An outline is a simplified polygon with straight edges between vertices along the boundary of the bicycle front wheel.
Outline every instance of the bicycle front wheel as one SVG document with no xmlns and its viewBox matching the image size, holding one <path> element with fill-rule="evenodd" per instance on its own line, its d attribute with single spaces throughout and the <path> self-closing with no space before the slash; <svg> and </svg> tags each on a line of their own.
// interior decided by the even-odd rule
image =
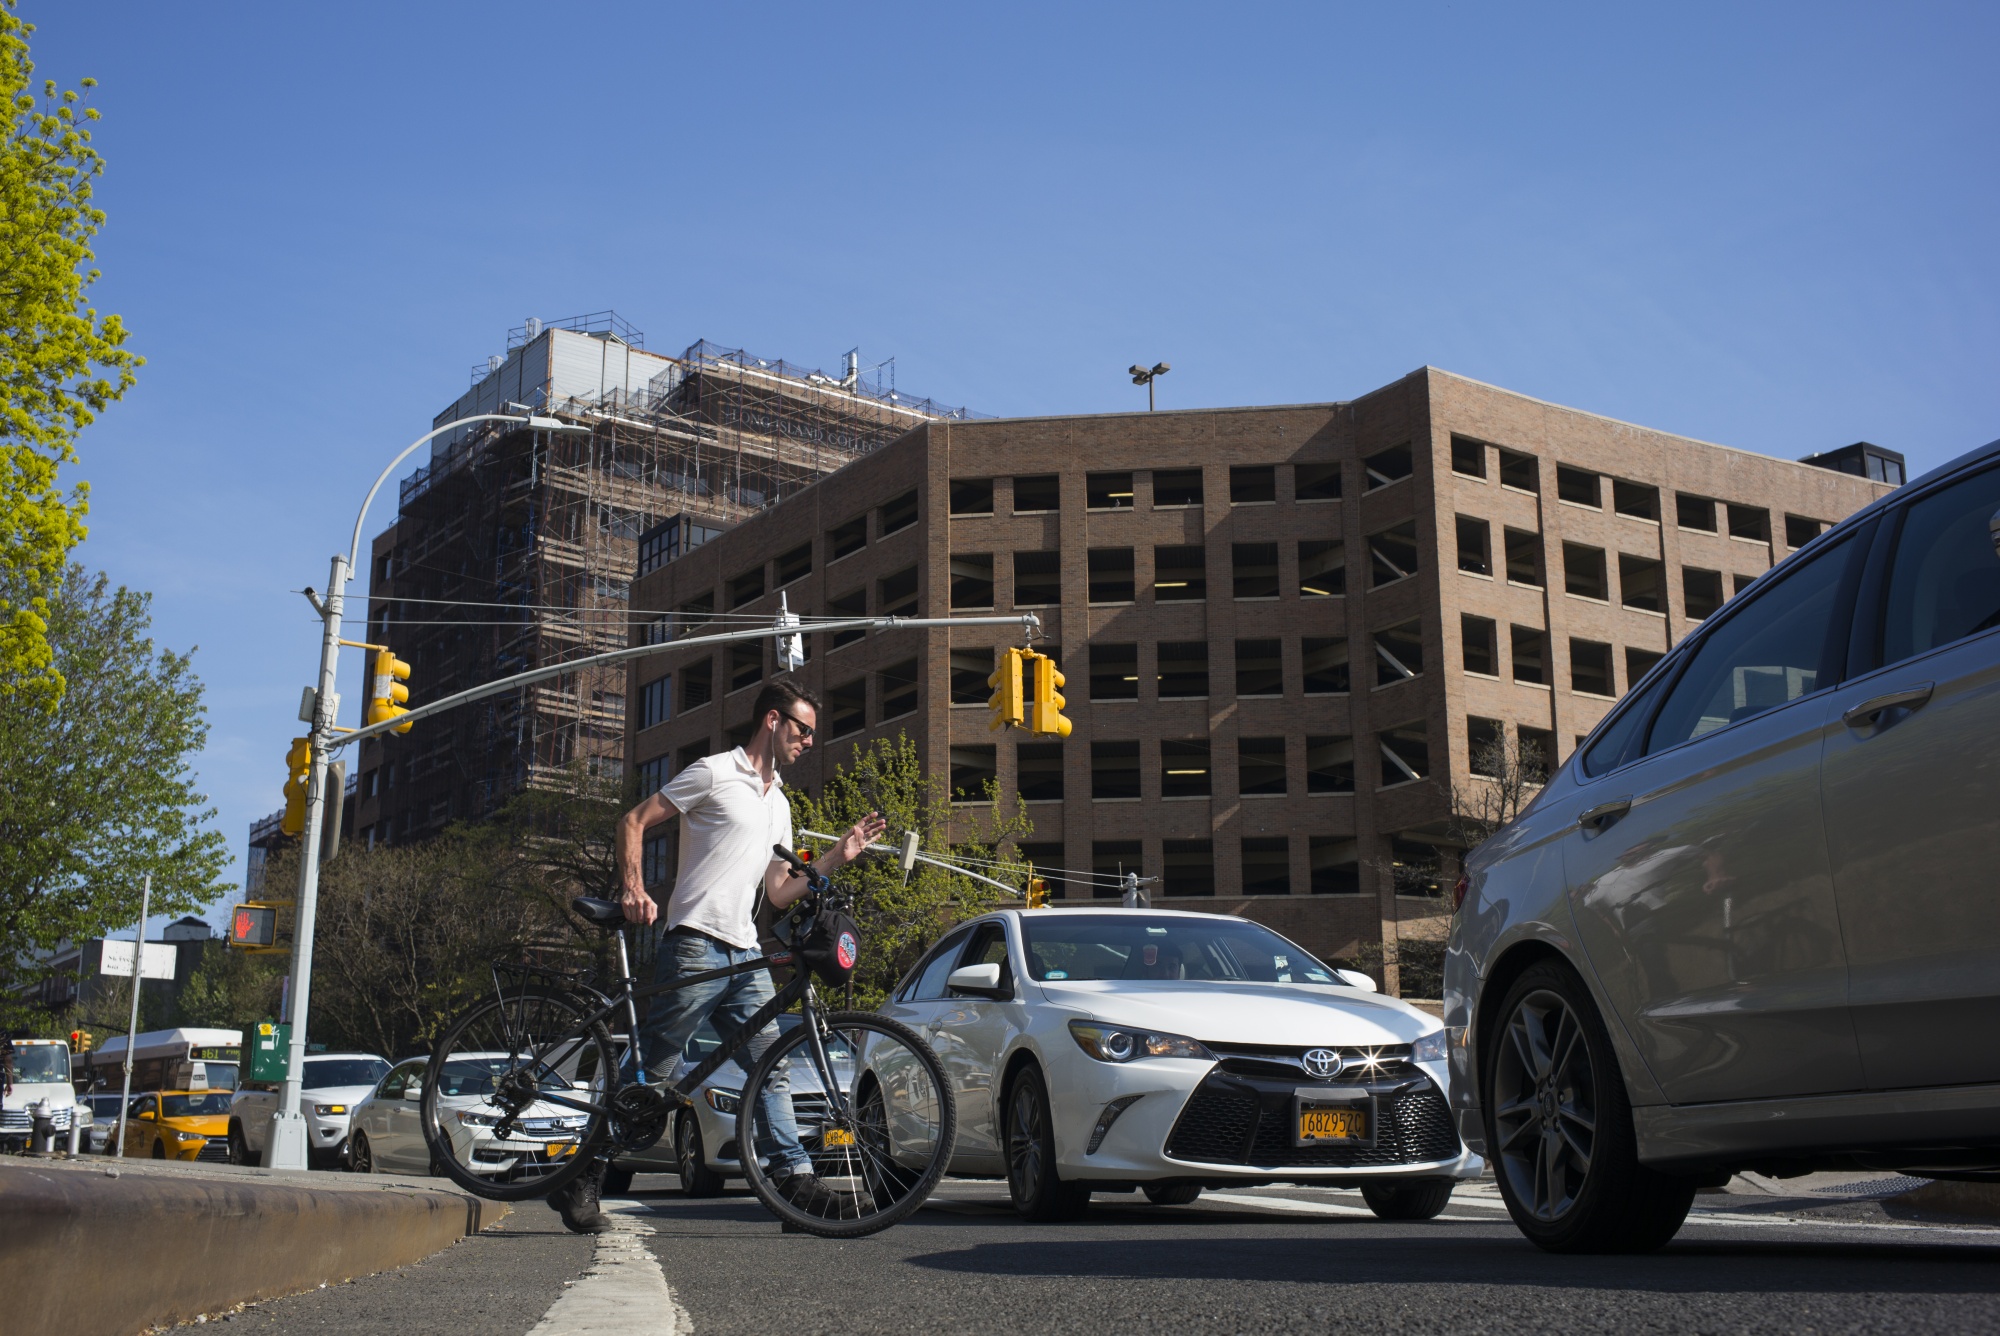
<svg viewBox="0 0 2000 1336">
<path fill-rule="evenodd" d="M 509 987 L 469 1011 L 446 1030 L 435 1049 L 422 1086 L 419 1121 L 434 1164 L 462 1188 L 492 1200 L 519 1201 L 545 1197 L 579 1177 L 604 1141 L 619 1078 L 613 1039 L 586 999 L 534 983 Z"/>
<path fill-rule="evenodd" d="M 945 1172 L 955 1140 L 956 1112 L 952 1088 L 936 1053 L 912 1028 L 872 1012 L 809 1013 L 805 1022 L 776 1041 L 757 1064 L 743 1088 L 736 1141 L 747 1182 L 766 1208 L 793 1227 L 821 1236 L 847 1238 L 871 1234 L 905 1219 L 923 1204 Z M 765 1159 L 777 1148 L 759 1108 L 767 1092 L 792 1108 L 802 1147 L 822 1188 L 817 1195 L 796 1200 L 772 1180 Z"/>
</svg>

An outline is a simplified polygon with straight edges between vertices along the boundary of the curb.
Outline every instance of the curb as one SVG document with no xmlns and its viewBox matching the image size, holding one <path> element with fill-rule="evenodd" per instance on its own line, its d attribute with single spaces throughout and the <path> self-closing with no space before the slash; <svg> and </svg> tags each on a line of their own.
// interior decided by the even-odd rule
<svg viewBox="0 0 2000 1336">
<path fill-rule="evenodd" d="M 7 1275 L 6 1327 L 23 1331 L 136 1333 L 251 1301 L 292 1293 L 414 1263 L 505 1217 L 508 1207 L 447 1188 L 361 1181 L 322 1185 L 319 1175 L 257 1176 L 77 1161 L 26 1160 L 0 1166 L 0 1273 Z"/>
<path fill-rule="evenodd" d="M 1924 1186 L 1901 1194 L 1889 1200 L 1896 1206 L 1969 1217 L 1992 1219 L 2000 1217 L 2000 1184 L 1943 1180 L 1935 1180 Z"/>
</svg>

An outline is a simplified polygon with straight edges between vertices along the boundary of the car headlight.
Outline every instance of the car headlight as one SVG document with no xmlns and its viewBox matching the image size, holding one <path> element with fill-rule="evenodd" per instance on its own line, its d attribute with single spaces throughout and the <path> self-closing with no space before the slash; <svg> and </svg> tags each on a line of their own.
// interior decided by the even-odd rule
<svg viewBox="0 0 2000 1336">
<path fill-rule="evenodd" d="M 347 1114 L 348 1106 L 341 1104 L 318 1104 L 314 1106 L 317 1115 L 323 1117 Z"/>
<path fill-rule="evenodd" d="M 1122 1063 L 1141 1058 L 1188 1058 L 1213 1060 L 1213 1054 L 1197 1041 L 1183 1036 L 1118 1028 L 1090 1022 L 1071 1020 L 1068 1025 L 1072 1037 L 1087 1054 L 1101 1062 Z"/>
<path fill-rule="evenodd" d="M 175 1134 L 177 1139 L 182 1142 L 204 1141 L 208 1139 L 202 1134 L 177 1130 Z"/>
<path fill-rule="evenodd" d="M 499 1119 L 493 1116 L 469 1111 L 460 1111 L 454 1115 L 462 1125 L 473 1127 L 492 1127 L 498 1124 Z"/>
<path fill-rule="evenodd" d="M 1412 1047 L 1412 1060 L 1416 1062 L 1444 1062 L 1447 1057 L 1447 1038 L 1444 1029 L 1417 1039 Z"/>
<path fill-rule="evenodd" d="M 740 1107 L 740 1093 L 717 1088 L 711 1088 L 705 1091 L 704 1097 L 712 1109 L 719 1113 L 727 1115 L 735 1115 Z"/>
</svg>

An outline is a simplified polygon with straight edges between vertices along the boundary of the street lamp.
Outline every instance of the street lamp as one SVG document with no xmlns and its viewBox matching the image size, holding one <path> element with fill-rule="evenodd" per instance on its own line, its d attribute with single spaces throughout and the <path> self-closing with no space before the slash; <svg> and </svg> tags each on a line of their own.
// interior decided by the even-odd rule
<svg viewBox="0 0 2000 1336">
<path fill-rule="evenodd" d="M 1172 369 L 1168 363 L 1160 362 L 1149 369 L 1136 364 L 1128 368 L 1134 384 L 1147 386 L 1148 394 L 1148 405 L 1149 411 L 1155 410 L 1153 382 L 1157 377 L 1166 373 Z"/>
<path fill-rule="evenodd" d="M 427 432 L 398 454 L 383 470 L 369 490 L 357 514 L 349 553 L 333 555 L 326 594 L 322 597 L 309 588 L 303 592 L 324 623 L 317 690 L 311 698 L 311 756 L 296 917 L 290 1000 L 291 1025 L 286 1076 L 281 1088 L 267 1161 L 271 1168 L 307 1169 L 308 1126 L 299 1106 L 309 1010 L 320 844 L 326 804 L 341 797 L 327 794 L 328 746 L 336 731 L 339 702 L 335 687 L 345 586 L 351 579 L 368 510 L 381 487 L 410 455 L 435 438 L 463 426 L 486 421 L 515 422 L 537 431 L 589 433 L 590 427 L 535 413 L 521 404 L 509 404 L 521 412 L 475 414 Z"/>
</svg>

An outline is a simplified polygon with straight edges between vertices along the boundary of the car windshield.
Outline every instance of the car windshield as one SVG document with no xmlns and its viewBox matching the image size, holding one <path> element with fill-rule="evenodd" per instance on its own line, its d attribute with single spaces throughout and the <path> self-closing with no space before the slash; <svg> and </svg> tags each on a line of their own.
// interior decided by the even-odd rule
<svg viewBox="0 0 2000 1336">
<path fill-rule="evenodd" d="M 17 1045 L 14 1057 L 14 1080 L 18 1083 L 36 1083 L 67 1082 L 70 1078 L 66 1050 L 58 1044 L 37 1044 L 33 1045 Z"/>
<path fill-rule="evenodd" d="M 507 1058 L 496 1056 L 489 1059 L 455 1059 L 446 1063 L 440 1083 L 440 1093 L 449 1097 L 493 1094 L 495 1079 L 513 1069 L 514 1064 Z M 537 1079 L 539 1086 L 554 1089 L 568 1089 L 570 1083 L 551 1069 L 543 1068 Z"/>
<path fill-rule="evenodd" d="M 1022 917 L 1030 975 L 1037 981 L 1145 980 L 1239 981 L 1334 984 L 1340 982 L 1328 968 L 1298 947 L 1258 924 L 1227 917 L 1165 917 L 1133 912 L 1113 915 L 1058 912 Z"/>
<path fill-rule="evenodd" d="M 373 1086 L 390 1070 L 388 1062 L 377 1059 L 328 1059 L 307 1062 L 303 1074 L 303 1088 L 320 1089 L 353 1086 Z"/>
<path fill-rule="evenodd" d="M 168 1094 L 161 1097 L 165 1117 L 170 1118 L 228 1114 L 230 1102 L 229 1093 L 222 1091 L 212 1091 L 198 1094 Z"/>
</svg>

